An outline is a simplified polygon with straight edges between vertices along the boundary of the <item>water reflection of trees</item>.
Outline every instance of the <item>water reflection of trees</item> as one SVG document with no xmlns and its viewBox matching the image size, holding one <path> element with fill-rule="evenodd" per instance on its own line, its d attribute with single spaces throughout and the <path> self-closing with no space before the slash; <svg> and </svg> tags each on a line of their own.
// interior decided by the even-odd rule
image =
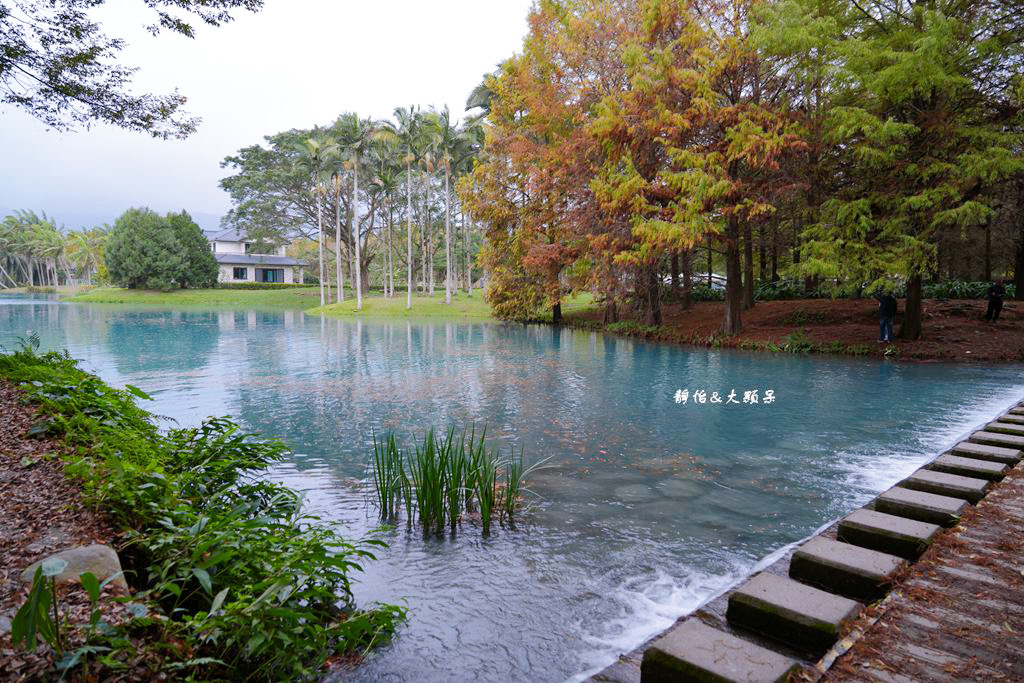
<svg viewBox="0 0 1024 683">
<path fill-rule="evenodd" d="M 202 368 L 208 365 L 216 349 L 220 332 L 217 313 L 204 311 L 135 311 L 112 313 L 108 323 L 108 348 L 118 371 L 123 374 L 150 374 L 154 372 L 174 371 L 187 372 Z"/>
</svg>

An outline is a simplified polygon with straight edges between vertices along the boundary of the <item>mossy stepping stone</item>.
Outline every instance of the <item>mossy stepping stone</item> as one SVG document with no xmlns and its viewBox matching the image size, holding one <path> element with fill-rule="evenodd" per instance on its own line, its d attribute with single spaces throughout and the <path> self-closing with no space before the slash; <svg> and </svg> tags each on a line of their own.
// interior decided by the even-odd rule
<svg viewBox="0 0 1024 683">
<path fill-rule="evenodd" d="M 641 680 L 645 683 L 675 683 L 679 681 L 690 681 L 722 683 L 779 682 L 788 680 L 789 676 L 801 667 L 795 660 L 704 624 L 698 620 L 691 618 L 671 630 L 645 650 L 641 665 Z"/>
</svg>

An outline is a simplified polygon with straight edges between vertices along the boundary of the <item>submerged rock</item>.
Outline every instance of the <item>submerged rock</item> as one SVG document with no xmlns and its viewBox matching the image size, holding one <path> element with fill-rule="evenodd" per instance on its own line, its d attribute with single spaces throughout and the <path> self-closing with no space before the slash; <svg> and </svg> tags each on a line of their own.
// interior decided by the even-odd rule
<svg viewBox="0 0 1024 683">
<path fill-rule="evenodd" d="M 36 570 L 44 562 L 51 559 L 58 559 L 67 562 L 67 566 L 56 578 L 57 583 L 71 583 L 78 582 L 80 575 L 86 572 L 92 572 L 101 582 L 117 573 L 118 577 L 112 580 L 111 584 L 127 590 L 127 584 L 123 576 L 121 564 L 116 552 L 108 546 L 100 544 L 92 544 L 62 551 L 34 563 L 25 569 L 21 574 L 21 580 L 26 583 L 31 583 Z"/>
</svg>

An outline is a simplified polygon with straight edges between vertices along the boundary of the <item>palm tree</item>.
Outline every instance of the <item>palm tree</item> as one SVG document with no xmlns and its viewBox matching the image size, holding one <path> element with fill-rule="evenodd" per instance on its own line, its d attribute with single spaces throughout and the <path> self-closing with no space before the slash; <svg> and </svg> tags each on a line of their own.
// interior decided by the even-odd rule
<svg viewBox="0 0 1024 683">
<path fill-rule="evenodd" d="M 342 232 L 341 229 L 341 208 L 342 204 L 341 197 L 344 185 L 342 173 L 340 169 L 336 169 L 331 173 L 330 183 L 330 187 L 333 193 L 335 202 L 335 260 L 338 301 L 343 303 L 344 299 L 344 289 L 343 291 L 344 280 L 340 249 Z"/>
<path fill-rule="evenodd" d="M 325 135 L 318 129 L 314 129 L 314 135 L 306 139 L 302 142 L 298 151 L 300 156 L 296 163 L 310 176 L 317 205 L 320 302 L 322 307 L 325 303 L 324 243 L 322 213 L 322 203 L 324 191 L 323 175 L 329 161 L 337 156 L 339 149 L 337 143 L 331 136 Z"/>
<path fill-rule="evenodd" d="M 446 261 L 445 303 L 451 305 L 452 289 L 452 270 L 453 252 L 451 246 L 451 202 L 450 181 L 453 161 L 457 153 L 460 142 L 457 126 L 452 124 L 449 108 L 445 106 L 443 110 L 436 114 L 436 130 L 435 147 L 437 151 L 439 164 L 445 169 L 445 239 Z"/>
<path fill-rule="evenodd" d="M 399 107 L 393 111 L 398 124 L 386 122 L 377 135 L 381 139 L 391 139 L 403 153 L 403 161 L 406 167 L 407 193 L 407 310 L 412 309 L 412 296 L 414 263 L 412 253 L 412 236 L 413 232 L 412 221 L 412 164 L 420 159 L 424 146 L 424 132 L 423 117 L 416 107 L 410 106 L 409 108 Z"/>
<path fill-rule="evenodd" d="M 373 182 L 379 191 L 386 199 L 386 236 L 385 240 L 386 252 L 385 297 L 394 297 L 394 267 L 392 241 L 393 205 L 393 198 L 399 188 L 401 168 L 394 163 L 390 141 L 385 138 L 379 138 L 380 143 L 378 149 L 378 172 Z"/>
<path fill-rule="evenodd" d="M 457 175 L 467 175 L 471 173 L 483 148 L 485 135 L 484 126 L 485 114 L 468 118 L 465 122 L 459 136 L 459 144 L 455 167 Z M 466 284 L 467 293 L 472 295 L 472 272 L 471 235 L 472 221 L 467 225 L 463 212 L 463 233 L 465 254 Z M 486 102 L 490 103 L 490 97 Z"/>
<path fill-rule="evenodd" d="M 354 113 L 342 115 L 339 121 L 342 137 L 342 145 L 350 152 L 353 175 L 353 193 L 352 197 L 353 225 L 353 236 L 354 240 L 356 269 L 355 274 L 355 283 L 357 302 L 357 310 L 362 310 L 362 265 L 360 249 L 360 223 L 358 197 L 359 187 L 359 167 L 361 158 L 370 148 L 377 126 L 371 119 L 361 119 Z"/>
</svg>

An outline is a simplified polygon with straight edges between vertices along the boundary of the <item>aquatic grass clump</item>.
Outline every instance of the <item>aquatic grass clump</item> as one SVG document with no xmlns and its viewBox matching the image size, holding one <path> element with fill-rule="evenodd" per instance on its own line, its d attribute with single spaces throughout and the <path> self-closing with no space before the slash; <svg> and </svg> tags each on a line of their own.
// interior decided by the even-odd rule
<svg viewBox="0 0 1024 683">
<path fill-rule="evenodd" d="M 411 455 L 400 447 L 393 433 L 389 433 L 379 442 L 374 438 L 373 479 L 377 502 L 382 520 L 394 521 L 399 518 L 403 507 L 408 526 L 417 521 L 425 533 L 442 534 L 447 526 L 453 534 L 465 515 L 479 515 L 484 535 L 489 535 L 494 516 L 511 527 L 516 513 L 521 507 L 524 493 L 529 491 L 523 484 L 525 477 L 542 463 L 526 468 L 522 451 L 516 456 L 514 449 L 508 460 L 501 459 L 496 450 L 487 450 L 484 429 L 478 437 L 475 429 L 458 431 L 452 426 L 441 436 L 431 429 L 420 443 L 414 443 Z M 503 469 L 504 479 L 499 476 Z"/>
</svg>

